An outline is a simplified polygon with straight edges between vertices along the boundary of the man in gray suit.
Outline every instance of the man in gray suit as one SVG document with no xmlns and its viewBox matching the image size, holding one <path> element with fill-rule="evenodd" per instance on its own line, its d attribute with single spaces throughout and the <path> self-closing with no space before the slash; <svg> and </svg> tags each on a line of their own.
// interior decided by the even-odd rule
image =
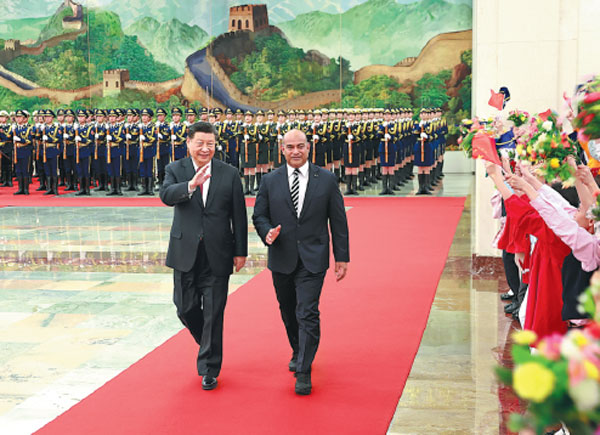
<svg viewBox="0 0 600 435">
<path fill-rule="evenodd" d="M 216 131 L 210 123 L 198 122 L 188 128 L 187 146 L 190 156 L 171 163 L 166 167 L 164 182 L 160 189 L 160 198 L 167 206 L 174 206 L 174 215 L 166 261 L 166 265 L 174 269 L 174 302 L 177 308 L 177 315 L 190 332 L 200 347 L 197 359 L 198 374 L 203 377 L 202 386 L 206 391 L 216 388 L 222 361 L 223 316 L 227 298 L 229 277 L 234 268 L 237 272 L 244 266 L 247 255 L 247 214 L 241 181 L 236 168 L 214 158 L 216 143 Z"/>
<path fill-rule="evenodd" d="M 292 358 L 289 364 L 290 371 L 294 371 L 296 376 L 295 393 L 307 396 L 312 391 L 311 368 L 320 340 L 320 315 L 318 307 L 322 286 L 329 264 L 329 229 L 332 237 L 336 277 L 338 281 L 345 277 L 349 260 L 349 247 L 348 228 L 343 199 L 334 174 L 308 162 L 310 146 L 304 133 L 299 130 L 291 130 L 284 136 L 282 148 L 287 164 L 264 176 L 255 204 L 253 219 L 258 235 L 269 248 L 268 257 L 268 266 L 271 271 L 282 318 L 292 350 Z"/>
</svg>

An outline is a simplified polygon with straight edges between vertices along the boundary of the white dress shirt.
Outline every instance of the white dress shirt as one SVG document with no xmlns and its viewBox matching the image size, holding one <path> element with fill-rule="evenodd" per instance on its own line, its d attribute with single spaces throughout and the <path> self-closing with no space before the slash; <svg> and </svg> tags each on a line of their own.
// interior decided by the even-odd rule
<svg viewBox="0 0 600 435">
<path fill-rule="evenodd" d="M 309 175 L 309 165 L 308 160 L 304 165 L 298 168 L 300 172 L 299 177 L 299 192 L 298 205 L 297 216 L 299 217 L 301 213 L 307 187 Z M 286 164 L 287 168 L 289 187 L 291 192 L 294 176 L 295 168 L 291 167 L 290 165 Z"/>
<path fill-rule="evenodd" d="M 210 183 L 210 177 L 203 183 L 202 188 L 203 188 L 202 192 L 202 196 L 203 204 L 206 205 L 208 194 Z M 212 161 L 211 161 L 207 164 L 208 168 L 206 172 L 207 174 L 211 174 L 212 170 Z M 191 161 L 192 161 L 195 172 L 195 175 L 198 171 L 198 167 L 199 168 L 195 161 L 194 161 L 192 157 Z M 195 190 L 192 190 L 191 191 L 189 181 L 188 184 L 188 191 L 190 195 L 190 198 L 194 191 Z"/>
</svg>

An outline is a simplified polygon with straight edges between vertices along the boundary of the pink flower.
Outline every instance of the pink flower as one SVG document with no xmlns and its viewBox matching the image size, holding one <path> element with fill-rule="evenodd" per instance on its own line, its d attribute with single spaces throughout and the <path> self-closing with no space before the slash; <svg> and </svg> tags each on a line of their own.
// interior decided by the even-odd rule
<svg viewBox="0 0 600 435">
<path fill-rule="evenodd" d="M 557 361 L 560 357 L 560 345 L 563 338 L 560 334 L 555 334 L 545 337 L 538 345 L 538 349 L 541 354 L 546 358 L 550 360 Z"/>
<path fill-rule="evenodd" d="M 584 100 L 583 100 L 585 104 L 588 104 L 593 103 L 599 100 L 600 100 L 600 92 L 593 92 L 595 93 L 591 93 L 585 96 Z"/>
<path fill-rule="evenodd" d="M 568 363 L 569 385 L 573 386 L 584 380 L 586 377 L 586 372 L 582 361 L 579 361 L 572 359 Z"/>
</svg>

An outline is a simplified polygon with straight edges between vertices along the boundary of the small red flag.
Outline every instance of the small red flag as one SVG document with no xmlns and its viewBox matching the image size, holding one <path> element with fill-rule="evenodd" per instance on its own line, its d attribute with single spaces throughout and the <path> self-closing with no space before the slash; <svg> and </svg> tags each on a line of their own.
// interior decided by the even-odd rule
<svg viewBox="0 0 600 435">
<path fill-rule="evenodd" d="M 502 110 L 503 108 L 504 98 L 504 94 L 499 92 L 497 93 L 493 91 L 495 90 L 490 90 L 491 92 L 491 96 L 488 102 L 489 105 L 498 109 L 498 110 Z"/>
<path fill-rule="evenodd" d="M 542 119 L 544 121 L 548 120 L 549 117 L 552 113 L 551 109 L 546 109 L 548 110 L 539 114 L 540 119 Z"/>
<path fill-rule="evenodd" d="M 496 148 L 495 139 L 484 133 L 480 132 L 473 137 L 472 142 L 472 158 L 480 158 L 498 165 L 502 165 L 501 164 Z"/>
</svg>

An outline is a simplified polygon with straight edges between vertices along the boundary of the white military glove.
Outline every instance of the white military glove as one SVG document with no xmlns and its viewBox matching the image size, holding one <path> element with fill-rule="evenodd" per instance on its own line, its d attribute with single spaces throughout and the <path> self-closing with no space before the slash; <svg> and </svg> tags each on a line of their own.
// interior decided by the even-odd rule
<svg viewBox="0 0 600 435">
<path fill-rule="evenodd" d="M 427 139 L 428 137 L 428 135 L 424 132 L 423 131 L 420 135 L 420 138 L 423 139 Z"/>
<path fill-rule="evenodd" d="M 387 127 L 388 123 L 384 121 L 384 123 L 383 121 L 381 125 L 385 127 L 386 125 Z"/>
<path fill-rule="evenodd" d="M 158 136 L 159 139 L 163 139 L 165 137 L 163 135 L 159 133 Z"/>
<path fill-rule="evenodd" d="M 351 133 L 350 135 L 349 133 L 348 138 L 350 140 L 354 139 L 354 137 Z"/>
<path fill-rule="evenodd" d="M 70 135 L 66 133 L 64 135 L 63 133 L 63 138 L 65 139 L 69 139 Z"/>
<path fill-rule="evenodd" d="M 17 142 L 22 142 L 22 139 L 18 136 L 14 135 L 16 136 L 13 136 L 13 140 Z"/>
<path fill-rule="evenodd" d="M 279 140 L 283 140 L 283 135 L 278 135 L 277 138 Z"/>
<path fill-rule="evenodd" d="M 132 135 L 128 133 L 126 135 L 126 139 L 131 139 L 132 137 Z"/>
<path fill-rule="evenodd" d="M 172 134 L 171 136 L 171 140 L 174 141 L 176 141 L 177 138 L 175 134 Z"/>
<path fill-rule="evenodd" d="M 145 135 L 140 135 L 140 140 L 142 141 L 146 141 L 146 139 Z"/>
<path fill-rule="evenodd" d="M 247 134 L 245 134 L 244 137 L 245 140 L 249 140 L 250 138 L 251 137 Z"/>
<path fill-rule="evenodd" d="M 95 139 L 99 139 L 100 135 L 97 133 L 94 135 Z"/>
<path fill-rule="evenodd" d="M 113 138 L 112 135 L 107 135 L 106 138 L 108 142 L 112 142 Z"/>
<path fill-rule="evenodd" d="M 216 147 L 218 151 L 222 151 L 223 149 L 224 148 L 220 145 L 219 145 Z"/>
<path fill-rule="evenodd" d="M 389 140 L 391 139 L 391 135 L 388 133 L 386 133 L 384 137 L 385 139 Z"/>
<path fill-rule="evenodd" d="M 49 139 L 47 135 L 43 135 L 43 141 L 47 141 Z"/>
<path fill-rule="evenodd" d="M 80 142 L 82 140 L 80 136 L 78 134 L 76 137 L 75 135 L 75 140 L 76 142 Z"/>
<path fill-rule="evenodd" d="M 313 140 L 318 141 L 320 139 L 319 135 L 315 135 L 317 134 L 313 135 Z"/>
</svg>

